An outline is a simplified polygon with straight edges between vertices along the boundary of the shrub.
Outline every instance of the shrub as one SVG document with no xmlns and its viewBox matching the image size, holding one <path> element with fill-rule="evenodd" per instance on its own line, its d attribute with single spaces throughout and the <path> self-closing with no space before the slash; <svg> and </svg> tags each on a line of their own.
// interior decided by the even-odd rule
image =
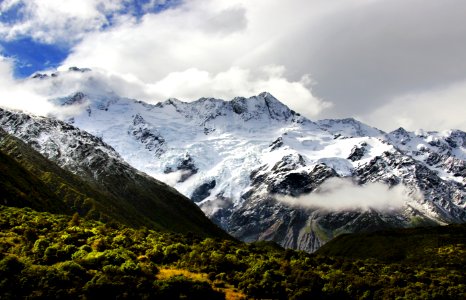
<svg viewBox="0 0 466 300">
<path fill-rule="evenodd" d="M 0 274 L 3 276 L 0 276 L 4 278 L 9 276 L 18 274 L 22 271 L 24 267 L 23 263 L 19 261 L 17 257 L 9 255 L 7 255 L 1 260 L 0 261 Z"/>
</svg>

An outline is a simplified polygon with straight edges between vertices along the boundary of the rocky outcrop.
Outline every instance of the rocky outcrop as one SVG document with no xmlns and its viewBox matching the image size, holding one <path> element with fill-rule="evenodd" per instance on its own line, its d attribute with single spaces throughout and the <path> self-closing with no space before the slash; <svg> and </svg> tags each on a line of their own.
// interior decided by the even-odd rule
<svg viewBox="0 0 466 300">
<path fill-rule="evenodd" d="M 131 135 L 136 140 L 143 144 L 145 148 L 151 152 L 153 152 L 156 156 L 160 156 L 165 150 L 164 148 L 165 140 L 157 130 L 149 125 L 140 114 L 136 114 L 133 118 L 133 122 L 128 129 L 128 135 Z"/>
</svg>

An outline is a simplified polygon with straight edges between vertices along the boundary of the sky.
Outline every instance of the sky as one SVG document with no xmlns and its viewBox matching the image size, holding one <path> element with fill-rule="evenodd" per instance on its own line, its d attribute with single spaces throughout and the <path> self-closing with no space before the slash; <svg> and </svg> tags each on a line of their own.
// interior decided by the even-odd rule
<svg viewBox="0 0 466 300">
<path fill-rule="evenodd" d="M 427 130 L 466 129 L 466 0 L 290 0 L 143 0 L 139 1 L 117 0 L 2 0 L 0 4 L 0 105 L 46 115 L 55 109 L 46 99 L 71 94 L 78 89 L 108 92 L 153 103 L 173 97 L 190 102 L 201 97 L 214 97 L 228 100 L 238 96 L 246 97 L 268 91 L 291 108 L 312 119 L 353 117 L 385 131 L 393 130 L 401 126 L 410 130 L 422 128 Z M 59 71 L 62 77 L 40 81 L 27 79 L 36 72 L 50 73 Z M 67 74 L 66 70 L 72 66 L 91 68 L 92 72 Z"/>
</svg>

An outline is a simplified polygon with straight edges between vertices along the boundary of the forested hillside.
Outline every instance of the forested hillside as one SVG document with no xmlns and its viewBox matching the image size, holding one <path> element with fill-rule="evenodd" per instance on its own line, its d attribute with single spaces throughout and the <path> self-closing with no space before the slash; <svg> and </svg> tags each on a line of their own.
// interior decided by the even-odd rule
<svg viewBox="0 0 466 300">
<path fill-rule="evenodd" d="M 165 230 L 186 233 L 191 232 L 206 236 L 229 237 L 226 233 L 211 222 L 195 204 L 172 188 L 130 167 L 123 162 L 113 159 L 94 149 L 93 146 L 81 141 L 76 141 L 75 153 L 81 153 L 83 162 L 92 155 L 98 164 L 93 166 L 96 176 L 81 174 L 74 174 L 41 155 L 29 145 L 0 129 L 0 168 L 1 172 L 0 193 L 1 204 L 20 207 L 27 206 L 40 211 L 48 211 L 53 213 L 78 214 L 83 217 L 108 222 L 118 222 L 133 227 L 139 227 L 143 226 L 153 229 Z M 72 127 L 61 129 L 69 132 Z M 87 152 L 83 153 L 81 148 L 87 148 Z"/>
<path fill-rule="evenodd" d="M 464 235 L 452 236 L 441 245 L 431 245 L 413 253 L 416 263 L 410 259 L 387 262 L 375 259 L 359 259 L 335 258 L 283 249 L 274 244 L 264 242 L 248 244 L 239 242 L 141 229 L 135 229 L 115 223 L 111 225 L 82 219 L 77 214 L 73 216 L 59 215 L 35 211 L 29 208 L 17 208 L 0 206 L 0 287 L 2 299 L 29 298 L 56 298 L 77 299 L 83 296 L 93 299 L 111 298 L 204 299 L 230 299 L 253 298 L 286 299 L 346 299 L 393 299 L 398 297 L 408 299 L 460 299 L 466 297 L 466 288 L 464 275 L 466 251 Z"/>
</svg>

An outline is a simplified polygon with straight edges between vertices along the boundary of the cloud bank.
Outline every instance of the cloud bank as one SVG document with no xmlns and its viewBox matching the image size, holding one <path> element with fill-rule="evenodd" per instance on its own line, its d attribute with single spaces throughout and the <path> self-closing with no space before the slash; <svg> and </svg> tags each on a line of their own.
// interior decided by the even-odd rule
<svg viewBox="0 0 466 300">
<path fill-rule="evenodd" d="M 288 205 L 309 208 L 323 209 L 331 211 L 343 211 L 366 210 L 373 209 L 379 211 L 389 211 L 401 209 L 406 202 L 410 199 L 407 189 L 403 186 L 399 185 L 389 188 L 386 184 L 380 183 L 369 183 L 363 186 L 358 185 L 352 182 L 351 179 L 337 178 L 329 178 L 321 186 L 310 194 L 298 197 L 292 197 L 288 196 L 282 197 L 278 197 L 277 200 Z"/>
<path fill-rule="evenodd" d="M 264 91 L 268 91 L 295 110 L 309 116 L 315 116 L 322 110 L 332 105 L 316 98 L 311 94 L 308 77 L 304 77 L 296 82 L 291 82 L 283 77 L 283 70 L 278 67 L 269 66 L 260 70 L 260 74 L 253 76 L 249 70 L 236 68 L 212 76 L 209 72 L 195 69 L 172 73 L 156 83 L 146 83 L 131 75 L 123 75 L 98 69 L 83 73 L 66 71 L 58 72 L 58 76 L 38 79 L 15 80 L 12 75 L 11 61 L 0 57 L 0 76 L 5 79 L 0 84 L 0 106 L 12 109 L 23 110 L 38 115 L 54 115 L 67 112 L 58 112 L 64 109 L 56 107 L 47 99 L 52 99 L 67 96 L 79 91 L 95 97 L 113 95 L 155 103 L 163 101 L 176 95 L 181 100 L 194 100 L 207 96 L 229 100 L 240 95 L 249 96 L 258 94 Z"/>
</svg>

